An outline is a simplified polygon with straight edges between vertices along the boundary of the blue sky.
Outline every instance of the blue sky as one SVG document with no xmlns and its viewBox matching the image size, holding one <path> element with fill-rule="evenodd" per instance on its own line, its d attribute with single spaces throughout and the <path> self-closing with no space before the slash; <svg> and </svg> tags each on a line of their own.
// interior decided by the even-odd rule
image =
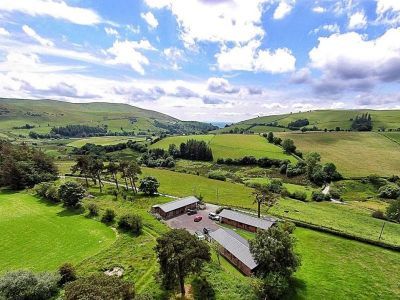
<svg viewBox="0 0 400 300">
<path fill-rule="evenodd" d="M 250 0 L 146 0 L 140 1 L 112 0 L 0 0 L 0 97 L 46 98 L 77 102 L 101 101 L 126 103 L 163 112 L 185 120 L 218 121 L 237 121 L 263 115 L 327 108 L 400 108 L 400 1 L 396 0 Z"/>
</svg>

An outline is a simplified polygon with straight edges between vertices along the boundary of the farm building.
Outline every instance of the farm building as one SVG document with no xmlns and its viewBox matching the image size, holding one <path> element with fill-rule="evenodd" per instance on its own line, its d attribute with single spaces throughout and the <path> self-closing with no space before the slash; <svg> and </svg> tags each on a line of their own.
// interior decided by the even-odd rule
<svg viewBox="0 0 400 300">
<path fill-rule="evenodd" d="M 219 244 L 219 252 L 243 273 L 248 276 L 250 276 L 258 265 L 255 261 L 250 251 L 248 241 L 242 237 L 231 230 L 221 228 L 217 230 L 209 233 L 210 237 L 217 243 Z"/>
<path fill-rule="evenodd" d="M 193 196 L 183 198 L 163 204 L 159 205 L 154 205 L 152 208 L 152 212 L 158 214 L 164 219 L 169 219 L 182 214 L 186 213 L 188 209 L 197 209 L 198 204 L 200 200 Z"/>
<path fill-rule="evenodd" d="M 248 214 L 242 213 L 236 211 L 224 209 L 219 215 L 220 217 L 220 222 L 229 225 L 246 230 L 251 232 L 255 232 L 259 229 L 265 229 L 265 230 L 269 228 L 275 224 L 275 219 L 265 219 L 257 218 Z"/>
</svg>

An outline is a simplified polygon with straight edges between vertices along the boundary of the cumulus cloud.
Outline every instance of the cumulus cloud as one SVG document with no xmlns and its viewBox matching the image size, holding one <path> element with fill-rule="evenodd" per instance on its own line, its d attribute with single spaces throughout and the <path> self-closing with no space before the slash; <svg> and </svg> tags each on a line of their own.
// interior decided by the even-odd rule
<svg viewBox="0 0 400 300">
<path fill-rule="evenodd" d="M 291 83 L 299 84 L 306 83 L 311 81 L 311 73 L 309 69 L 307 68 L 303 68 L 293 73 L 292 74 L 290 80 Z"/>
<path fill-rule="evenodd" d="M 280 48 L 275 50 L 265 49 L 259 49 L 261 42 L 257 40 L 254 40 L 243 46 L 238 45 L 232 48 L 222 48 L 220 53 L 216 54 L 218 69 L 225 71 L 237 70 L 276 73 L 283 73 L 293 71 L 295 68 L 295 64 L 296 60 L 289 49 L 285 48 Z"/>
<path fill-rule="evenodd" d="M 295 5 L 296 0 L 281 0 L 278 5 L 274 12 L 273 17 L 273 18 L 277 20 L 285 18 L 286 16 L 290 14 Z"/>
<path fill-rule="evenodd" d="M 199 96 L 199 94 L 195 92 L 188 88 L 182 86 L 178 86 L 173 93 L 170 94 L 171 96 L 181 98 L 198 98 Z"/>
<path fill-rule="evenodd" d="M 128 65 L 135 71 L 143 75 L 145 72 L 143 67 L 149 64 L 148 58 L 138 51 L 138 49 L 151 50 L 156 50 L 147 40 L 135 41 L 127 41 L 129 40 L 121 41 L 116 40 L 113 45 L 113 46 L 105 51 L 109 54 L 114 58 L 108 60 L 107 63 L 112 64 L 121 64 Z"/>
<path fill-rule="evenodd" d="M 148 13 L 141 13 L 141 18 L 143 18 L 147 23 L 151 29 L 153 29 L 157 28 L 159 24 L 157 19 L 155 17 L 151 12 L 146 12 Z"/>
<path fill-rule="evenodd" d="M 394 29 L 387 30 L 382 36 L 375 39 L 368 40 L 366 36 L 353 32 L 342 34 L 335 34 L 328 37 L 320 37 L 318 46 L 312 49 L 309 54 L 311 62 L 311 66 L 322 71 L 323 75 L 321 80 L 318 84 L 317 90 L 325 89 L 332 92 L 344 89 L 367 89 L 372 87 L 378 82 L 391 82 L 400 80 L 400 28 Z"/>
<path fill-rule="evenodd" d="M 145 0 L 148 6 L 152 8 L 164 8 L 170 10 L 175 17 L 179 25 L 181 38 L 187 46 L 194 45 L 197 41 L 230 42 L 245 43 L 257 37 L 262 37 L 264 33 L 261 22 L 264 4 L 272 1 L 268 0 L 254 0 L 250 1 L 244 0 L 220 1 L 209 1 L 187 0 L 183 1 L 165 0 Z"/>
<path fill-rule="evenodd" d="M 202 97 L 202 99 L 203 103 L 206 104 L 214 105 L 219 104 L 223 104 L 224 102 L 224 101 L 218 98 L 217 98 L 210 96 L 206 96 L 208 95 Z"/>
<path fill-rule="evenodd" d="M 212 92 L 222 94 L 235 94 L 239 92 L 240 88 L 232 86 L 227 80 L 223 78 L 212 77 L 208 79 L 207 84 L 207 89 Z"/>
<path fill-rule="evenodd" d="M 367 17 L 366 17 L 364 12 L 362 11 L 358 11 L 360 12 L 356 12 L 350 16 L 349 21 L 348 28 L 351 30 L 362 29 L 366 27 L 367 25 Z"/>
<path fill-rule="evenodd" d="M 26 34 L 33 39 L 40 43 L 41 45 L 49 47 L 53 47 L 54 45 L 54 43 L 50 40 L 42 37 L 38 34 L 37 34 L 35 30 L 30 27 L 24 24 L 22 28 L 25 33 Z"/>
<path fill-rule="evenodd" d="M 1 27 L 0 28 L 0 36 L 9 36 L 10 34 L 5 28 Z"/>
<path fill-rule="evenodd" d="M 396 0 L 376 0 L 377 4 L 376 7 L 377 21 L 380 22 L 393 25 L 400 24 L 400 1 Z"/>
<path fill-rule="evenodd" d="M 0 11 L 13 12 L 18 12 L 30 15 L 31 16 L 46 16 L 67 21 L 73 23 L 81 25 L 94 25 L 103 22 L 101 17 L 94 11 L 90 9 L 72 6 L 61 0 L 17 0 L 19 1 L 11 0 L 0 0 Z"/>
</svg>

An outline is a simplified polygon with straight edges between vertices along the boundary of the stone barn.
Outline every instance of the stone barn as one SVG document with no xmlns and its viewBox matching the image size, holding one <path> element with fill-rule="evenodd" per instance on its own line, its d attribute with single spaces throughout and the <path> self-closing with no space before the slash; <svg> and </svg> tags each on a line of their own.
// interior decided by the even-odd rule
<svg viewBox="0 0 400 300">
<path fill-rule="evenodd" d="M 154 205 L 152 208 L 152 212 L 158 214 L 164 219 L 169 219 L 183 214 L 187 212 L 188 209 L 197 209 L 198 204 L 200 200 L 193 196 L 189 196 L 191 197 L 182 198 L 163 204 L 158 205 Z"/>
<path fill-rule="evenodd" d="M 238 269 L 244 274 L 248 276 L 252 275 L 258 264 L 255 261 L 250 251 L 248 241 L 242 237 L 231 230 L 221 228 L 217 230 L 209 233 L 210 237 L 219 245 L 219 252 L 228 260 Z"/>
<path fill-rule="evenodd" d="M 229 225 L 242 229 L 252 232 L 256 232 L 258 229 L 262 229 L 266 230 L 275 224 L 275 220 L 271 218 L 270 219 L 260 218 L 255 217 L 248 214 L 226 209 L 225 209 L 219 214 L 220 218 L 220 222 Z"/>
</svg>

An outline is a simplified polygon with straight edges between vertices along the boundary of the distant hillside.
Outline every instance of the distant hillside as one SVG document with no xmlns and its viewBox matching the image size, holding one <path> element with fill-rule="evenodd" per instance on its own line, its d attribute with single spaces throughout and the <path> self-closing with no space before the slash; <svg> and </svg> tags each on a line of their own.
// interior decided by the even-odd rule
<svg viewBox="0 0 400 300">
<path fill-rule="evenodd" d="M 343 131 L 351 128 L 352 121 L 357 115 L 360 116 L 364 113 L 368 113 L 372 116 L 373 131 L 377 131 L 382 128 L 386 130 L 391 129 L 400 129 L 400 110 L 315 110 L 317 111 L 312 111 L 279 115 L 264 116 L 240 122 L 216 131 L 217 132 L 228 132 L 237 128 L 258 133 L 272 131 L 290 131 L 287 127 L 292 122 L 303 119 L 307 119 L 310 125 L 304 126 L 308 128 L 315 126 L 322 130 L 334 130 L 339 126 Z M 275 127 L 277 125 L 282 127 Z"/>
<path fill-rule="evenodd" d="M 51 128 L 68 125 L 82 125 L 106 127 L 110 132 L 127 132 L 144 133 L 148 134 L 166 132 L 184 134 L 182 133 L 202 132 L 218 128 L 209 124 L 199 122 L 181 121 L 168 115 L 153 111 L 143 109 L 126 104 L 110 103 L 72 103 L 60 101 L 48 100 L 40 100 L 8 99 L 0 98 L 0 134 L 5 134 L 10 136 L 17 135 L 26 135 L 31 131 L 42 134 L 49 133 Z M 21 128 L 27 124 L 35 128 Z"/>
</svg>

